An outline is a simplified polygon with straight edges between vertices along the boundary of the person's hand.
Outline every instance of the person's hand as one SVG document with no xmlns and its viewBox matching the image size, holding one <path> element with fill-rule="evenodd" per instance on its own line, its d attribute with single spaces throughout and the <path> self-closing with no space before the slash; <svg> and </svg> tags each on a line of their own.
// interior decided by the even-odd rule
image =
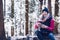
<svg viewBox="0 0 60 40">
<path fill-rule="evenodd" d="M 35 24 L 40 25 L 41 25 L 41 23 L 39 21 Z"/>
<path fill-rule="evenodd" d="M 49 27 L 47 26 L 42 26 L 42 28 L 46 28 L 45 29 Z"/>
</svg>

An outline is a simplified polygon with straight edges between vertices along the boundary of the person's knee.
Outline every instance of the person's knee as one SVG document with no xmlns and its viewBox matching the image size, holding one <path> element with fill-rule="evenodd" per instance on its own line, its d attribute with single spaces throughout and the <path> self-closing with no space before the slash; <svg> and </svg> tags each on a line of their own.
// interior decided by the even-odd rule
<svg viewBox="0 0 60 40">
<path fill-rule="evenodd" d="M 54 35 L 53 33 L 49 33 L 49 35 L 48 35 L 50 39 L 55 40 Z"/>
<path fill-rule="evenodd" d="M 49 33 L 49 36 L 54 36 L 54 34 L 53 33 Z"/>
</svg>

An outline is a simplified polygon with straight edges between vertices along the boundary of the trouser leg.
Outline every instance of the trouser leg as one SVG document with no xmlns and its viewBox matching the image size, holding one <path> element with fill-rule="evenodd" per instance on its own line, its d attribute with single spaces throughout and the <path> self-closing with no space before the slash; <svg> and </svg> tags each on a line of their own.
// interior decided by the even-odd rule
<svg viewBox="0 0 60 40">
<path fill-rule="evenodd" d="M 39 40 L 43 40 L 43 37 L 41 32 L 37 30 L 35 33 L 37 36 Z"/>
</svg>

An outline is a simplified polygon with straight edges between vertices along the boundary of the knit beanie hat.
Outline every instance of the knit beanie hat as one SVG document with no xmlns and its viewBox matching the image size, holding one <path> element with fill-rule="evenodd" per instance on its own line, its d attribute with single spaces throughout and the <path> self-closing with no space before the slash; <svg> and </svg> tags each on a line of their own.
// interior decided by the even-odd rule
<svg viewBox="0 0 60 40">
<path fill-rule="evenodd" d="M 48 13 L 48 8 L 45 7 L 42 11 L 43 13 L 44 11 Z"/>
</svg>

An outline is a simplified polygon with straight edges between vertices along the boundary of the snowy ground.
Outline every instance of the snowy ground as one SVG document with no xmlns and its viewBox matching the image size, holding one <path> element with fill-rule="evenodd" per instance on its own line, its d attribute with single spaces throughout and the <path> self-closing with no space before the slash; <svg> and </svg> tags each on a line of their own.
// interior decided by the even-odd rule
<svg viewBox="0 0 60 40">
<path fill-rule="evenodd" d="M 27 37 L 28 36 L 21 36 L 17 37 L 11 37 L 11 40 L 28 40 Z M 30 35 L 29 40 L 38 40 L 37 36 L 31 36 Z M 58 35 L 55 35 L 55 40 L 60 40 L 60 34 L 56 34 Z"/>
</svg>

